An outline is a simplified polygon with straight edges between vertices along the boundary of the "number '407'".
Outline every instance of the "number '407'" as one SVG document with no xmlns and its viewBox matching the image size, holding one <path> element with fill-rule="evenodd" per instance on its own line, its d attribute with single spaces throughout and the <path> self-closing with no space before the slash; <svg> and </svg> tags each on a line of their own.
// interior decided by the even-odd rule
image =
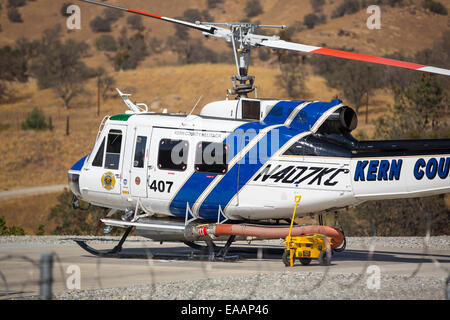
<svg viewBox="0 0 450 320">
<path fill-rule="evenodd" d="M 171 188 L 173 184 L 173 182 L 171 181 L 162 181 L 153 180 L 149 186 L 149 188 L 153 190 L 155 192 L 165 192 L 170 193 Z"/>
</svg>

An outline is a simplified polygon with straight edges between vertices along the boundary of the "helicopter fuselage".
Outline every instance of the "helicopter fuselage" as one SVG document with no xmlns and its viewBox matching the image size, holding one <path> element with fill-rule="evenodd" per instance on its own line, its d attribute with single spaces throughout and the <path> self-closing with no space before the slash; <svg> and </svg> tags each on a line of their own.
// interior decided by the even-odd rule
<svg viewBox="0 0 450 320">
<path fill-rule="evenodd" d="M 297 216 L 340 209 L 370 200 L 423 196 L 450 192 L 450 140 L 358 141 L 349 134 L 356 126 L 356 114 L 339 100 L 329 102 L 240 99 L 214 102 L 204 107 L 199 115 L 143 113 L 129 113 L 109 117 L 101 130 L 91 153 L 76 163 L 69 171 L 69 184 L 72 191 L 78 198 L 98 206 L 121 210 L 135 210 L 137 206 L 146 213 L 180 217 L 191 216 L 207 220 L 243 220 L 282 219 L 290 217 L 295 204 L 293 200 L 296 195 L 302 195 L 302 203 L 297 209 Z"/>
</svg>

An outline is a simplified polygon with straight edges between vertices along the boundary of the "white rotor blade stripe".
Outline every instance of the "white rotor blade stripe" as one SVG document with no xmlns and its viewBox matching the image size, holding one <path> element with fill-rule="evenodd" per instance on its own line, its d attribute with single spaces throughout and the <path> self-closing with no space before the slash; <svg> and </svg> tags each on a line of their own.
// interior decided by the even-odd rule
<svg viewBox="0 0 450 320">
<path fill-rule="evenodd" d="M 259 43 L 263 46 L 274 48 L 291 50 L 326 55 L 348 59 L 362 61 L 405 68 L 415 70 L 439 74 L 450 76 L 450 70 L 446 69 L 429 66 L 397 60 L 349 52 L 306 45 L 280 40 L 264 40 Z"/>
</svg>

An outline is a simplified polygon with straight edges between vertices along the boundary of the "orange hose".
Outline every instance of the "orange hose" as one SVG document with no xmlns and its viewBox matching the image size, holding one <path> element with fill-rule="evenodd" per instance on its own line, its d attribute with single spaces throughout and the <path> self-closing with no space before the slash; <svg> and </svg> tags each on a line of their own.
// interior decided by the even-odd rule
<svg viewBox="0 0 450 320">
<path fill-rule="evenodd" d="M 289 233 L 289 227 L 259 226 L 240 224 L 233 225 L 229 224 L 215 225 L 213 234 L 216 236 L 234 235 L 239 236 L 249 236 L 270 239 L 274 239 L 285 238 Z M 321 234 L 332 239 L 330 246 L 334 249 L 339 247 L 343 243 L 344 237 L 343 233 L 339 230 L 329 226 L 313 225 L 309 225 L 305 226 L 293 226 L 291 236 L 298 236 L 312 234 Z"/>
</svg>

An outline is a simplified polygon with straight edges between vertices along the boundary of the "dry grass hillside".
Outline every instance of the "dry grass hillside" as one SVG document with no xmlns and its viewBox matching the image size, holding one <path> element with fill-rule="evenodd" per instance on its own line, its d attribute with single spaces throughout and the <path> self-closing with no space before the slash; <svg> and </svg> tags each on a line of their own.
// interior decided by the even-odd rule
<svg viewBox="0 0 450 320">
<path fill-rule="evenodd" d="M 28 82 L 13 84 L 16 94 L 14 101 L 0 106 L 0 191 L 30 187 L 66 183 L 67 171 L 73 163 L 88 153 L 93 145 L 100 122 L 104 116 L 121 113 L 127 108 L 116 95 L 102 102 L 100 117 L 96 113 L 96 80 L 91 80 L 85 85 L 91 93 L 78 97 L 67 111 L 51 89 L 39 90 L 35 79 L 31 78 Z M 235 72 L 235 66 L 228 64 L 208 64 L 178 65 L 176 54 L 169 50 L 152 54 L 144 60 L 136 70 L 115 72 L 104 53 L 95 49 L 95 40 L 102 34 L 93 32 L 89 26 L 91 20 L 102 13 L 103 8 L 75 1 L 81 8 L 81 30 L 70 32 L 64 28 L 66 19 L 60 12 L 62 5 L 71 1 L 63 0 L 45 0 L 29 1 L 26 6 L 18 8 L 24 23 L 11 23 L 7 17 L 7 0 L 0 0 L 2 7 L 0 11 L 0 46 L 13 45 L 18 38 L 33 40 L 40 39 L 44 30 L 59 24 L 63 27 L 63 36 L 90 44 L 89 56 L 84 61 L 91 67 L 103 66 L 116 81 L 116 86 L 122 90 L 133 94 L 132 100 L 156 106 L 152 111 L 189 112 L 198 98 L 202 96 L 200 106 L 215 100 L 224 99 L 226 90 L 231 86 L 230 76 Z M 399 51 L 406 55 L 412 55 L 418 51 L 431 46 L 450 26 L 449 16 L 437 15 L 421 8 L 421 0 L 404 0 L 410 4 L 400 9 L 382 5 L 381 30 L 369 30 L 366 26 L 367 14 L 364 10 L 335 19 L 330 18 L 331 12 L 345 0 L 327 0 L 321 12 L 327 16 L 327 22 L 312 29 L 295 32 L 291 39 L 302 43 L 333 48 L 341 47 L 352 48 L 359 53 L 382 55 Z M 230 21 L 247 20 L 244 11 L 247 1 L 225 0 L 213 9 L 208 9 L 206 0 L 165 1 L 147 0 L 108 0 L 109 3 L 171 17 L 181 16 L 189 7 L 207 11 L 217 21 Z M 56 194 L 0 203 L 0 215 L 6 216 L 8 223 L 25 226 L 27 233 L 32 233 L 40 219 L 47 214 L 52 204 L 56 202 Z M 263 13 L 251 19 L 266 24 L 283 24 L 293 26 L 313 11 L 309 0 L 259 0 L 263 7 Z M 251 73 L 256 76 L 259 97 L 288 98 L 286 93 L 275 85 L 275 79 L 280 72 L 274 56 L 267 62 L 255 58 Z M 54 131 L 21 131 L 21 123 L 34 106 L 42 109 L 47 117 L 51 116 L 54 127 Z M 309 97 L 299 97 L 326 101 L 335 97 L 337 92 L 326 85 L 325 79 L 310 72 L 306 79 Z M 156 38 L 164 41 L 176 31 L 169 23 L 144 18 L 145 39 Z M 371 99 L 369 107 L 369 121 L 380 115 L 393 100 L 390 92 L 379 89 Z M 220 52 L 230 49 L 219 40 L 211 39 L 204 42 L 206 46 Z M 127 26 L 126 15 L 113 24 L 112 34 L 117 38 L 122 27 Z M 360 130 L 371 131 L 373 126 L 364 124 L 364 116 L 360 116 Z M 70 135 L 66 135 L 66 118 L 70 117 Z M 447 7 L 450 11 L 450 0 L 440 0 Z M 190 32 L 190 36 L 202 38 L 198 33 Z M 194 113 L 200 112 L 199 106 Z"/>
<path fill-rule="evenodd" d="M 369 15 L 364 10 L 335 19 L 330 19 L 331 13 L 345 0 L 326 0 L 322 10 L 318 13 L 327 15 L 327 22 L 312 29 L 295 32 L 293 39 L 302 43 L 319 46 L 325 44 L 330 48 L 343 47 L 352 48 L 361 53 L 382 55 L 399 51 L 409 56 L 424 48 L 430 47 L 434 40 L 438 39 L 442 32 L 450 28 L 449 16 L 440 15 L 427 11 L 420 6 L 422 0 L 404 0 L 405 6 L 397 9 L 386 5 L 381 6 L 381 30 L 369 30 L 365 24 Z M 145 0 L 109 0 L 109 3 L 170 17 L 181 17 L 186 9 L 206 10 L 216 22 L 245 21 L 260 22 L 266 24 L 283 24 L 292 28 L 298 21 L 302 22 L 306 14 L 314 13 L 309 0 L 260 0 L 263 10 L 263 14 L 247 19 L 244 9 L 248 1 L 226 0 L 209 10 L 206 0 L 167 1 Z M 0 35 L 0 45 L 13 44 L 19 37 L 34 40 L 40 38 L 44 30 L 59 24 L 64 27 L 67 19 L 61 15 L 60 11 L 63 4 L 72 2 L 67 0 L 41 0 L 30 2 L 25 6 L 18 8 L 24 23 L 13 23 L 8 20 L 6 6 L 7 0 L 2 0 L 3 8 L 0 12 L 0 24 L 2 28 Z M 105 8 L 76 1 L 71 1 L 81 8 L 81 30 L 71 31 L 64 28 L 65 37 L 89 43 L 92 49 L 92 55 L 88 62 L 92 65 L 110 66 L 104 54 L 95 50 L 95 40 L 103 33 L 94 33 L 88 23 L 97 16 L 101 16 Z M 156 38 L 164 41 L 176 31 L 171 24 L 148 18 L 143 20 L 146 38 Z M 140 66 L 146 67 L 175 62 L 177 57 L 171 51 L 165 51 L 161 54 L 154 54 L 146 59 Z M 113 24 L 111 34 L 116 37 L 120 35 L 120 30 L 127 25 L 126 14 Z M 206 46 L 222 50 L 227 48 L 221 41 L 211 39 L 205 42 Z M 446 7 L 450 9 L 450 0 L 440 0 Z M 191 37 L 204 38 L 198 33 L 192 31 Z M 345 31 L 344 35 L 338 36 L 340 30 Z"/>
</svg>

